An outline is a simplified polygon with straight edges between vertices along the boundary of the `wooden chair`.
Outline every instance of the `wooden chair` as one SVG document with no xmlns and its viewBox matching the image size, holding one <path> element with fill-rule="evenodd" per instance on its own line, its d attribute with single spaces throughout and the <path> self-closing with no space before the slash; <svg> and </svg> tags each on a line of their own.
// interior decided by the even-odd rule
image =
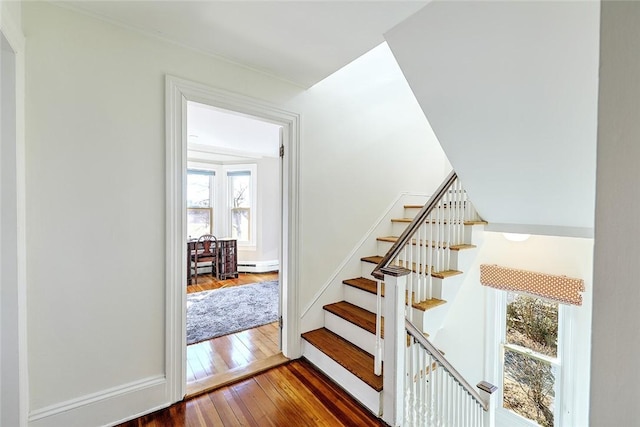
<svg viewBox="0 0 640 427">
<path fill-rule="evenodd" d="M 218 278 L 218 268 L 219 248 L 217 239 L 214 235 L 206 234 L 199 237 L 196 243 L 195 248 L 191 255 L 191 259 L 194 270 L 194 276 L 195 284 L 197 284 L 198 270 L 198 264 L 210 263 L 211 267 L 211 274 L 217 278 Z"/>
</svg>

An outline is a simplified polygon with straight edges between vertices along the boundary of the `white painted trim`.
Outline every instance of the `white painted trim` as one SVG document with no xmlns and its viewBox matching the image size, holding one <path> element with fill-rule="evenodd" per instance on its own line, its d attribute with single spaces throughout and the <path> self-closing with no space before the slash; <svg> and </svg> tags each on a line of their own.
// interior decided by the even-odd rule
<svg viewBox="0 0 640 427">
<path fill-rule="evenodd" d="M 51 417 L 86 406 L 103 401 L 115 398 L 147 389 L 151 387 L 164 386 L 166 379 L 164 376 L 154 376 L 107 389 L 101 391 L 65 401 L 36 410 L 29 413 L 29 421 L 30 423 L 38 420 Z"/>
<path fill-rule="evenodd" d="M 380 224 L 388 218 L 390 213 L 393 209 L 404 197 L 411 196 L 428 198 L 429 196 L 423 194 L 404 192 L 399 194 L 378 219 L 374 223 L 361 239 L 348 254 L 334 272 L 302 311 L 301 317 L 304 317 L 333 283 L 351 261 L 361 248 L 371 237 Z"/>
<path fill-rule="evenodd" d="M 17 237 L 16 241 L 17 259 L 17 280 L 14 284 L 18 301 L 18 365 L 16 369 L 18 370 L 19 416 L 20 427 L 27 426 L 29 406 L 28 358 L 27 349 L 27 298 L 26 259 L 26 216 L 25 149 L 25 119 L 24 115 L 25 107 L 25 38 L 21 30 L 20 24 L 12 21 L 7 14 L 0 12 L 0 29 L 15 54 L 15 100 L 16 104 L 15 117 L 15 139 L 16 162 L 15 166 L 16 182 Z M 6 385 L 2 389 L 6 393 Z"/>
<path fill-rule="evenodd" d="M 324 317 L 324 327 L 335 334 L 340 336 L 371 355 L 375 355 L 376 339 L 376 335 L 358 326 L 331 312 L 325 310 Z M 382 338 L 382 343 L 385 343 Z"/>
<path fill-rule="evenodd" d="M 238 272 L 259 273 L 277 271 L 279 270 L 279 260 L 268 260 L 266 261 L 254 261 L 238 262 Z"/>
<path fill-rule="evenodd" d="M 166 369 L 169 399 L 172 403 L 183 398 L 185 392 L 186 376 L 185 368 L 186 352 L 185 326 L 186 322 L 185 297 L 186 275 L 186 244 L 183 238 L 186 234 L 185 201 L 182 185 L 186 175 L 187 147 L 186 122 L 186 102 L 192 101 L 253 116 L 282 126 L 285 154 L 282 166 L 282 196 L 283 202 L 282 219 L 283 223 L 282 254 L 280 277 L 284 329 L 282 349 L 285 357 L 296 358 L 301 355 L 301 347 L 298 288 L 300 235 L 299 230 L 299 156 L 300 116 L 267 103 L 242 95 L 211 87 L 169 75 L 166 78 L 166 199 L 166 313 Z"/>
<path fill-rule="evenodd" d="M 594 228 L 545 225 L 529 224 L 512 224 L 494 223 L 490 222 L 484 226 L 485 231 L 511 233 L 542 235 L 581 238 L 594 238 Z"/>
</svg>

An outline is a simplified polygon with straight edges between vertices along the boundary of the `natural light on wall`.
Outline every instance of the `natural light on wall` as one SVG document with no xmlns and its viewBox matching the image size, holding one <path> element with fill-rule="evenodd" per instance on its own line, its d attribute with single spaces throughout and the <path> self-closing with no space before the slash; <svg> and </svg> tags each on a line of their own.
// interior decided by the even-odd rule
<svg viewBox="0 0 640 427">
<path fill-rule="evenodd" d="M 530 234 L 509 233 L 503 233 L 503 235 L 506 239 L 510 241 L 519 242 L 525 241 L 530 238 Z"/>
</svg>

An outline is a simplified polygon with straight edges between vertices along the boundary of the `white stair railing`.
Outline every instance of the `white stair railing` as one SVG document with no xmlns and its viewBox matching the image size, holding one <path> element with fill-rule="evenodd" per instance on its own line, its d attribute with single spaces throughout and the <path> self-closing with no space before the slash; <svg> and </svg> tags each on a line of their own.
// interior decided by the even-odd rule
<svg viewBox="0 0 640 427">
<path fill-rule="evenodd" d="M 375 365 L 377 375 L 382 371 L 382 360 L 384 360 L 383 395 L 383 418 L 390 426 L 440 426 L 493 427 L 492 413 L 489 409 L 491 394 L 495 391 L 495 387 L 485 382 L 479 383 L 480 393 L 471 386 L 411 322 L 413 315 L 412 303 L 434 298 L 434 280 L 446 277 L 446 272 L 452 269 L 451 247 L 466 244 L 465 225 L 481 220 L 467 196 L 456 174 L 453 170 L 371 273 L 377 279 L 378 292 Z M 384 353 L 381 344 L 382 285 L 384 280 L 384 320 Z M 408 335 L 411 342 L 407 346 Z"/>
<path fill-rule="evenodd" d="M 383 381 L 383 420 L 391 426 L 433 426 L 490 427 L 494 426 L 491 398 L 497 387 L 483 381 L 477 385 L 479 391 L 475 390 L 451 364 L 404 315 L 405 307 L 404 298 L 409 271 L 401 267 L 391 266 L 383 269 L 385 286 L 385 323 L 384 327 L 385 343 L 384 355 L 385 365 Z M 407 344 L 407 336 L 411 340 Z"/>
<path fill-rule="evenodd" d="M 443 278 L 443 273 L 451 269 L 451 248 L 465 243 L 467 239 L 465 232 L 465 225 L 471 222 L 481 220 L 474 208 L 454 170 L 452 171 L 434 193 L 425 205 L 372 272 L 377 281 L 377 325 L 381 324 L 382 290 L 382 269 L 389 266 L 400 266 L 410 270 L 410 275 L 407 284 L 407 295 L 412 295 L 407 300 L 407 316 L 413 321 L 412 303 L 424 301 L 434 297 L 434 278 Z M 382 348 L 381 329 L 376 327 L 376 343 L 374 357 L 374 365 L 376 376 L 382 373 Z"/>
<path fill-rule="evenodd" d="M 492 423 L 488 420 L 489 402 L 486 394 L 492 394 L 497 388 L 485 382 L 478 384 L 478 388 L 485 393 L 484 397 L 470 385 L 412 323 L 407 320 L 405 326 L 411 341 L 406 353 L 405 368 L 406 377 L 405 390 L 405 409 L 403 426 L 454 426 L 489 427 Z"/>
<path fill-rule="evenodd" d="M 413 296 L 414 300 L 418 302 L 433 298 L 434 292 L 434 278 L 440 278 L 452 268 L 451 248 L 464 244 L 468 238 L 465 234 L 465 225 L 480 219 L 461 184 L 455 172 L 452 171 L 383 258 L 372 273 L 378 280 L 382 279 L 381 269 L 390 265 L 401 266 L 411 271 L 407 286 L 408 294 Z M 413 301 L 408 300 L 408 306 Z"/>
</svg>

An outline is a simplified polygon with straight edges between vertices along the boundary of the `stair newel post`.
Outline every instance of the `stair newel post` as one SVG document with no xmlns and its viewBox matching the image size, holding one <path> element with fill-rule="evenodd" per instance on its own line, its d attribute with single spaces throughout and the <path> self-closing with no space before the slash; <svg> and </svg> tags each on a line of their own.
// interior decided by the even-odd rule
<svg viewBox="0 0 640 427">
<path fill-rule="evenodd" d="M 402 426 L 404 419 L 405 368 L 405 355 L 407 344 L 405 329 L 405 305 L 407 276 L 411 273 L 408 269 L 396 266 L 389 266 L 381 269 L 384 276 L 385 289 L 384 308 L 385 317 L 384 328 L 384 367 L 383 390 L 383 420 L 391 426 Z"/>
<path fill-rule="evenodd" d="M 482 422 L 482 427 L 491 427 L 495 426 L 495 393 L 498 388 L 494 385 L 485 381 L 482 381 L 475 386 L 478 388 L 480 396 L 481 396 L 485 404 L 487 409 L 483 411 L 482 416 L 483 417 Z"/>
</svg>

